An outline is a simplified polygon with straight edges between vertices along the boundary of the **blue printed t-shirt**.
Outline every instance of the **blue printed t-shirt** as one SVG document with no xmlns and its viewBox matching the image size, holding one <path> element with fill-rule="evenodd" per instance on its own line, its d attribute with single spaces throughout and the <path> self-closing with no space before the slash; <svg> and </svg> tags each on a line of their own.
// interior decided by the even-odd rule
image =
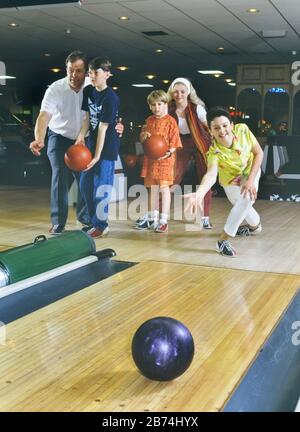
<svg viewBox="0 0 300 432">
<path fill-rule="evenodd" d="M 90 122 L 88 145 L 93 152 L 95 149 L 98 132 L 99 122 L 108 123 L 109 125 L 106 131 L 105 140 L 100 159 L 111 160 L 117 160 L 120 146 L 120 139 L 115 129 L 117 121 L 120 102 L 119 98 L 113 90 L 109 87 L 101 91 L 97 91 L 91 84 L 83 89 L 83 95 L 82 110 L 89 112 Z"/>
</svg>

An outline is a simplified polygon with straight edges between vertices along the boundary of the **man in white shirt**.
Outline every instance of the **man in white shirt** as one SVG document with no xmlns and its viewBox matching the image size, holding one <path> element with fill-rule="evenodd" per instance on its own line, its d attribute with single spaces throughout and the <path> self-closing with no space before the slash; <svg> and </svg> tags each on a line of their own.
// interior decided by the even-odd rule
<svg viewBox="0 0 300 432">
<path fill-rule="evenodd" d="M 66 68 L 67 76 L 51 84 L 45 93 L 41 106 L 41 109 L 35 125 L 35 140 L 30 144 L 30 148 L 33 154 L 40 156 L 42 148 L 45 146 L 45 139 L 48 126 L 48 146 L 47 153 L 52 169 L 51 194 L 51 216 L 52 226 L 49 231 L 52 234 L 59 234 L 63 232 L 66 224 L 68 213 L 68 196 L 69 170 L 64 162 L 64 155 L 68 147 L 73 144 L 79 133 L 85 113 L 81 109 L 87 66 L 87 60 L 85 55 L 79 51 L 74 51 L 66 58 Z M 90 222 L 86 207 L 80 196 L 77 205 L 77 219 L 84 225 L 89 226 Z M 121 135 L 123 131 L 123 125 L 118 123 L 116 127 L 117 132 Z M 73 172 L 74 177 L 79 181 L 80 174 Z"/>
</svg>

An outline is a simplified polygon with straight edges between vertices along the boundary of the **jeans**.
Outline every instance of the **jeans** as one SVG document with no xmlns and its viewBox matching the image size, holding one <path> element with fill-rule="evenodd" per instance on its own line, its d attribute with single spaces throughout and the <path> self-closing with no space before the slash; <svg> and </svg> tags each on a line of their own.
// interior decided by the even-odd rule
<svg viewBox="0 0 300 432">
<path fill-rule="evenodd" d="M 68 147 L 74 144 L 74 141 L 57 134 L 49 129 L 48 136 L 48 144 L 47 153 L 51 166 L 52 171 L 51 186 L 51 199 L 50 203 L 51 207 L 51 220 L 53 225 L 61 225 L 64 227 L 66 223 L 68 214 L 68 193 L 70 181 L 70 172 L 71 172 L 79 184 L 80 173 L 71 171 L 69 169 L 65 164 L 64 159 L 64 155 Z M 90 224 L 87 208 L 84 201 L 78 192 L 77 206 L 76 209 L 77 219 L 84 224 Z"/>
<path fill-rule="evenodd" d="M 107 160 L 101 160 L 93 166 L 90 170 L 81 173 L 80 182 L 80 191 L 87 205 L 89 217 L 94 227 L 103 230 L 108 226 L 108 208 L 114 181 L 115 161 Z"/>
</svg>

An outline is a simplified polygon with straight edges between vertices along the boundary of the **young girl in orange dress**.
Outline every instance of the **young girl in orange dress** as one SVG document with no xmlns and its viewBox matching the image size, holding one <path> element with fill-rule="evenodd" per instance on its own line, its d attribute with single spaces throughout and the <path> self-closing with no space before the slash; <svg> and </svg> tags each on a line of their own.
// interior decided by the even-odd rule
<svg viewBox="0 0 300 432">
<path fill-rule="evenodd" d="M 137 221 L 135 228 L 139 230 L 144 230 L 153 229 L 157 233 L 164 233 L 168 231 L 168 219 L 170 210 L 171 196 L 170 187 L 174 182 L 175 150 L 182 147 L 179 134 L 179 130 L 175 119 L 167 113 L 168 107 L 168 95 L 162 90 L 157 90 L 152 92 L 148 95 L 147 100 L 149 107 L 153 114 L 146 119 L 146 128 L 141 132 L 140 139 L 142 143 L 152 135 L 159 135 L 163 137 L 167 144 L 168 148 L 165 155 L 158 159 L 153 159 L 146 155 L 144 157 L 141 175 L 144 179 L 144 184 L 148 189 L 149 205 L 147 214 L 142 218 Z M 159 211 L 159 194 L 161 194 L 162 201 L 161 214 Z"/>
</svg>

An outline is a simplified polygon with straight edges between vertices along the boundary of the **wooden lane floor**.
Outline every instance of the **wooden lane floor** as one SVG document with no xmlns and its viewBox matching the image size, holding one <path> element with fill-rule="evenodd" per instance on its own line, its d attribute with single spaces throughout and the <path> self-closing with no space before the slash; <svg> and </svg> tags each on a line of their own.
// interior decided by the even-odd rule
<svg viewBox="0 0 300 432">
<path fill-rule="evenodd" d="M 10 245 L 6 244 L 7 245 L 0 244 L 0 252 L 3 251 L 4 251 L 13 247 L 14 246 Z"/>
<path fill-rule="evenodd" d="M 111 247 L 117 251 L 118 259 L 139 262 L 145 260 L 154 260 L 199 265 L 230 268 L 268 272 L 274 272 L 294 274 L 300 275 L 300 229 L 300 203 L 276 202 L 262 200 L 255 203 L 255 207 L 261 216 L 263 231 L 259 235 L 247 237 L 237 237 L 231 240 L 239 255 L 233 259 L 226 258 L 215 252 L 215 244 L 222 230 L 230 209 L 230 204 L 226 198 L 214 198 L 212 202 L 211 218 L 213 225 L 213 230 L 200 230 L 200 225 L 196 223 L 188 223 L 184 220 L 180 221 L 172 219 L 169 224 L 169 230 L 167 234 L 157 234 L 150 230 L 146 232 L 134 230 L 132 221 L 112 221 L 109 236 L 96 240 L 97 247 Z M 125 205 L 122 201 L 119 206 Z"/>
<path fill-rule="evenodd" d="M 278 202 L 260 200 L 254 205 L 261 215 L 263 230 L 260 235 L 243 238 L 236 238 L 231 241 L 238 252 L 237 258 L 233 259 L 224 258 L 215 252 L 215 243 L 222 229 L 230 208 L 228 200 L 224 198 L 214 198 L 212 202 L 212 217 L 213 229 L 199 231 L 199 224 L 187 223 L 183 220 L 171 220 L 169 224 L 169 232 L 165 234 L 156 234 L 152 231 L 142 232 L 133 229 L 133 219 L 126 218 L 126 212 L 131 205 L 125 201 L 115 204 L 111 204 L 110 229 L 108 236 L 96 240 L 97 249 L 111 248 L 116 250 L 118 260 L 137 262 L 149 260 L 250 270 L 266 272 L 273 272 L 295 274 L 300 275 L 300 230 L 299 215 L 300 203 Z M 49 189 L 39 189 L 12 191 L 0 191 L 0 245 L 9 245 L 13 247 L 32 242 L 37 235 L 44 234 L 49 237 Z M 67 229 L 79 229 L 80 225 L 76 223 L 75 211 L 70 206 Z"/>
<path fill-rule="evenodd" d="M 7 325 L 6 329 L 7 337 L 5 345 L 0 345 L 0 411 L 6 411 L 193 411 L 218 411 L 222 408 L 254 360 L 262 346 L 299 289 L 299 276 L 148 261 L 141 263 Z M 143 377 L 136 369 L 131 357 L 131 341 L 135 331 L 145 320 L 156 316 L 169 316 L 181 321 L 190 329 L 195 341 L 195 357 L 190 367 L 182 376 L 171 382 L 154 382 Z"/>
</svg>

